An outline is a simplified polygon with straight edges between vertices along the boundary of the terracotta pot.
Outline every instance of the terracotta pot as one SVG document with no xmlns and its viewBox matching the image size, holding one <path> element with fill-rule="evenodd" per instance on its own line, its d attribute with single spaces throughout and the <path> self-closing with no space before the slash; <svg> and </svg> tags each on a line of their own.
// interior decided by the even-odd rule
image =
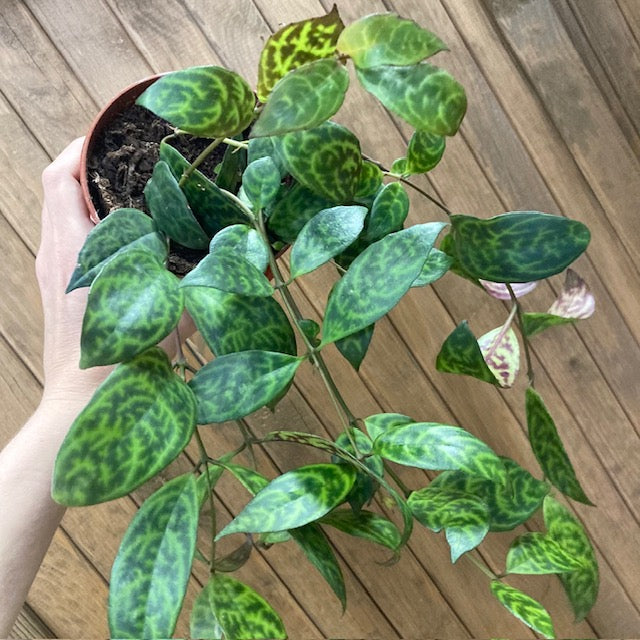
<svg viewBox="0 0 640 640">
<path fill-rule="evenodd" d="M 89 179 L 87 169 L 87 160 L 92 152 L 97 140 L 108 125 L 125 110 L 133 105 L 140 94 L 162 75 L 158 74 L 141 80 L 127 87 L 114 97 L 99 113 L 90 126 L 86 136 L 81 154 L 80 181 L 84 196 L 90 215 L 91 220 L 95 223 L 99 223 L 99 218 L 89 191 Z"/>
</svg>

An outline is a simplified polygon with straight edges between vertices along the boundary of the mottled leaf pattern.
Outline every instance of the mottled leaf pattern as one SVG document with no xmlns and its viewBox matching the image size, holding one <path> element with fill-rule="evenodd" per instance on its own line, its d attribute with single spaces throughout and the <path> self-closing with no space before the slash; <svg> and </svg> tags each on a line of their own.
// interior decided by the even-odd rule
<svg viewBox="0 0 640 640">
<path fill-rule="evenodd" d="M 479 497 L 439 487 L 430 486 L 410 494 L 408 501 L 409 507 L 417 520 L 426 527 L 436 532 L 445 529 L 445 535 L 451 551 L 451 560 L 454 564 L 462 554 L 478 546 L 489 531 L 489 514 L 488 507 Z"/>
<path fill-rule="evenodd" d="M 514 330 L 510 327 L 501 326 L 485 334 L 478 339 L 478 344 L 485 361 L 491 371 L 502 387 L 511 387 L 514 383 L 520 367 L 520 352 L 518 340 Z"/>
<path fill-rule="evenodd" d="M 355 195 L 356 198 L 366 198 L 375 194 L 381 186 L 383 175 L 381 170 L 374 162 L 364 161 L 361 168 L 359 183 Z"/>
<path fill-rule="evenodd" d="M 251 537 L 247 535 L 243 543 L 225 556 L 216 558 L 214 562 L 214 567 L 215 571 L 226 573 L 231 573 L 236 571 L 245 565 L 250 556 L 253 546 Z"/>
<path fill-rule="evenodd" d="M 583 564 L 582 568 L 559 576 L 569 599 L 577 621 L 583 620 L 594 605 L 599 590 L 599 570 L 594 550 L 584 529 L 578 520 L 566 508 L 551 496 L 546 496 L 544 503 L 544 518 L 549 537 L 559 544 L 564 551 Z"/>
<path fill-rule="evenodd" d="M 87 237 L 78 257 L 77 264 L 66 291 L 67 293 L 77 288 L 89 286 L 108 260 L 118 254 L 129 249 L 141 249 L 148 250 L 157 257 L 160 262 L 165 261 L 167 254 L 167 244 L 161 234 L 157 233 L 154 221 L 147 215 L 137 209 L 123 208 L 112 211 L 100 224 L 93 228 Z"/>
<path fill-rule="evenodd" d="M 192 638 L 216 639 L 224 636 L 225 640 L 245 640 L 249 638 L 257 640 L 283 639 L 287 637 L 286 631 L 280 617 L 266 601 L 249 586 L 228 575 L 216 574 L 211 577 L 195 601 L 190 620 L 190 630 Z"/>
<path fill-rule="evenodd" d="M 364 237 L 369 241 L 374 242 L 393 232 L 398 231 L 402 228 L 409 211 L 409 198 L 401 184 L 396 182 L 384 186 L 377 195 L 374 201 L 368 218 L 366 231 Z"/>
<path fill-rule="evenodd" d="M 451 267 L 453 259 L 445 253 L 434 247 L 430 252 L 420 274 L 413 283 L 411 287 L 422 287 L 433 283 L 445 275 Z"/>
<path fill-rule="evenodd" d="M 445 137 L 425 131 L 415 131 L 410 140 L 407 151 L 405 170 L 406 174 L 415 174 L 424 173 L 432 170 L 440 161 L 445 151 L 446 141 Z"/>
<path fill-rule="evenodd" d="M 83 321 L 81 340 L 81 368 L 115 363 L 127 360 L 166 337 L 177 324 L 183 309 L 183 301 L 178 279 L 163 267 L 155 256 L 146 251 L 136 250 L 122 253 L 110 260 L 92 284 Z"/>
<path fill-rule="evenodd" d="M 486 363 L 479 345 L 468 325 L 467 321 L 462 321 L 447 338 L 443 344 L 436 360 L 436 367 L 438 371 L 472 376 L 478 379 L 496 385 L 500 384 Z"/>
<path fill-rule="evenodd" d="M 196 405 L 192 392 L 173 371 L 165 353 L 157 348 L 152 348 L 131 361 L 116 368 L 97 390 L 90 402 L 76 418 L 64 440 L 56 460 L 53 479 L 52 495 L 55 500 L 68 506 L 88 505 L 108 501 L 125 495 L 167 466 L 189 442 L 195 425 Z"/>
<path fill-rule="evenodd" d="M 355 135 L 339 124 L 329 121 L 312 129 L 288 133 L 278 139 L 278 150 L 289 172 L 299 182 L 312 191 L 330 200 L 334 204 L 346 202 L 352 199 L 358 187 L 362 161 L 359 142 Z"/>
<path fill-rule="evenodd" d="M 269 260 L 268 249 L 258 232 L 247 225 L 241 224 L 236 224 L 224 228 L 213 237 L 210 243 L 209 249 L 210 253 L 219 252 L 227 249 L 232 250 L 235 254 L 244 258 L 253 265 L 261 272 L 266 271 Z"/>
<path fill-rule="evenodd" d="M 230 137 L 244 130 L 252 120 L 255 101 L 253 92 L 244 79 L 234 72 L 215 66 L 200 66 L 165 74 L 157 80 L 137 99 L 136 103 L 143 106 L 180 129 L 197 136 L 213 138 Z"/>
<path fill-rule="evenodd" d="M 344 611 L 346 607 L 346 592 L 343 575 L 334 552 L 321 527 L 313 522 L 302 527 L 292 529 L 288 532 L 300 547 L 307 558 L 325 579 L 340 602 Z"/>
<path fill-rule="evenodd" d="M 416 65 L 406 66 L 383 65 L 367 69 L 356 68 L 358 78 L 366 90 L 373 94 L 385 107 L 402 118 L 415 129 L 443 136 L 450 136 L 456 133 L 465 114 L 467 105 L 466 95 L 463 87 L 446 71 L 428 63 L 421 63 Z"/>
<path fill-rule="evenodd" d="M 117 638 L 168 638 L 172 636 L 187 587 L 195 548 L 200 506 L 195 476 L 186 473 L 168 482 L 146 500 L 136 514 L 123 538 L 111 572 L 108 610 L 110 634 Z"/>
<path fill-rule="evenodd" d="M 542 574 L 571 572 L 582 567 L 581 562 L 563 550 L 561 546 L 550 537 L 540 532 L 528 532 L 516 538 L 510 546 L 506 561 L 506 569 L 507 573 L 528 574 Z"/>
<path fill-rule="evenodd" d="M 533 211 L 505 213 L 488 219 L 481 219 L 464 215 L 455 215 L 451 217 L 456 256 L 465 270 L 474 277 L 495 282 L 529 282 L 546 278 L 560 272 L 585 251 L 590 239 L 590 233 L 587 227 L 579 221 Z"/>
<path fill-rule="evenodd" d="M 558 297 L 551 306 L 547 313 L 565 318 L 580 319 L 585 319 L 591 317 L 595 309 L 595 300 L 586 283 L 573 269 L 567 269 L 564 285 Z"/>
<path fill-rule="evenodd" d="M 440 487 L 480 497 L 490 510 L 490 531 L 506 531 L 511 530 L 528 519 L 542 504 L 543 500 L 549 491 L 549 485 L 538 480 L 512 460 L 505 457 L 501 458 L 507 473 L 506 483 L 497 482 L 459 471 L 446 471 L 438 475 L 429 486 Z"/>
<path fill-rule="evenodd" d="M 438 52 L 446 49 L 446 45 L 435 35 L 422 28 L 412 20 L 404 19 L 395 14 L 387 13 L 366 16 L 348 25 L 341 33 L 337 43 L 337 49 L 343 54 L 350 56 L 357 67 L 362 68 L 376 67 L 382 65 L 412 65 Z"/>
<path fill-rule="evenodd" d="M 229 248 L 220 251 L 216 251 L 208 255 L 191 271 L 183 278 L 181 284 L 181 288 L 194 286 L 205 287 L 211 287 L 219 290 L 246 296 L 263 297 L 271 296 L 275 291 L 264 274 L 245 258 Z"/>
<path fill-rule="evenodd" d="M 529 338 L 551 327 L 567 324 L 572 324 L 576 322 L 577 318 L 566 318 L 559 316 L 546 313 L 523 313 L 523 330 L 525 334 Z"/>
<path fill-rule="evenodd" d="M 367 352 L 374 332 L 375 325 L 373 324 L 354 333 L 340 339 L 335 342 L 335 346 L 356 371 L 358 371 Z"/>
<path fill-rule="evenodd" d="M 484 443 L 460 427 L 427 422 L 421 422 L 396 426 L 386 430 L 374 440 L 373 451 L 385 458 L 397 463 L 424 469 L 444 470 L 449 469 L 456 469 L 487 478 L 502 482 L 506 481 L 506 472 L 501 459 Z"/>
<path fill-rule="evenodd" d="M 335 202 L 323 196 L 318 195 L 300 184 L 296 182 L 282 197 L 278 199 L 269 213 L 267 224 L 268 228 L 282 240 L 290 244 L 294 242 L 303 226 L 320 211 L 332 206 Z"/>
<path fill-rule="evenodd" d="M 231 533 L 244 532 L 256 533 L 294 529 L 319 519 L 344 501 L 355 480 L 355 470 L 352 466 L 322 463 L 304 466 L 285 473 L 272 481 L 252 499 L 238 515 L 217 535 L 217 539 Z"/>
<path fill-rule="evenodd" d="M 219 187 L 196 169 L 184 183 L 181 188 L 185 195 L 193 213 L 204 231 L 209 237 L 213 236 L 226 226 L 246 222 L 246 217 L 239 205 L 233 200 Z M 160 146 L 160 158 L 169 165 L 174 176 L 179 180 L 190 164 L 179 152 L 168 144 L 163 142 Z"/>
<path fill-rule="evenodd" d="M 291 251 L 290 265 L 291 277 L 294 278 L 312 271 L 328 261 L 347 247 L 357 238 L 363 227 L 367 209 L 361 206 L 336 206 L 319 212 L 302 228 Z"/>
<path fill-rule="evenodd" d="M 248 162 L 251 163 L 259 159 L 266 157 L 270 157 L 276 165 L 280 173 L 281 177 L 285 176 L 287 172 L 286 168 L 276 151 L 276 147 L 274 143 L 274 138 L 268 137 L 264 137 L 262 138 L 251 138 L 248 142 Z"/>
<path fill-rule="evenodd" d="M 506 284 L 487 281 L 480 279 L 479 281 L 483 288 L 494 298 L 502 300 L 511 300 L 511 295 Z M 531 281 L 533 282 L 519 283 L 513 283 L 511 287 L 515 297 L 519 298 L 535 289 L 538 285 L 538 281 Z"/>
<path fill-rule="evenodd" d="M 535 600 L 521 591 L 497 580 L 493 580 L 490 586 L 493 594 L 501 604 L 517 618 L 545 638 L 555 639 L 555 633 L 553 627 L 552 621 L 547 611 Z"/>
<path fill-rule="evenodd" d="M 532 387 L 526 389 L 526 411 L 529 439 L 534 453 L 545 475 L 555 487 L 571 498 L 580 502 L 591 505 L 580 484 L 565 449 L 553 420 L 540 396 Z"/>
<path fill-rule="evenodd" d="M 152 177 L 147 183 L 144 190 L 146 202 L 159 229 L 165 232 L 170 238 L 186 247 L 194 249 L 205 249 L 209 243 L 209 238 L 196 219 L 190 208 L 186 197 L 180 188 L 168 164 L 161 160 L 154 167 Z"/>
<path fill-rule="evenodd" d="M 280 173 L 277 166 L 271 157 L 267 156 L 259 159 L 249 164 L 244 172 L 242 180 L 242 185 L 246 196 L 251 202 L 255 211 L 258 211 L 268 206 L 275 198 L 279 192 L 281 181 Z"/>
<path fill-rule="evenodd" d="M 389 430 L 395 427 L 416 422 L 411 418 L 403 414 L 391 413 L 383 413 L 370 416 L 364 420 L 365 426 L 371 439 L 374 440 L 379 436 Z"/>
<path fill-rule="evenodd" d="M 350 509 L 337 509 L 322 518 L 321 523 L 331 526 L 350 535 L 374 542 L 395 551 L 399 548 L 401 538 L 397 527 L 389 520 L 371 511 L 361 510 L 356 513 Z"/>
<path fill-rule="evenodd" d="M 429 223 L 414 226 L 390 235 L 371 245 L 356 258 L 346 274 L 333 287 L 327 304 L 323 326 L 323 343 L 327 344 L 354 333 L 374 323 L 394 307 L 408 290 L 419 274 L 430 250 L 444 224 L 440 223 Z"/>
<path fill-rule="evenodd" d="M 200 369 L 189 383 L 196 397 L 198 410 L 197 419 L 199 424 L 224 422 L 246 416 L 266 404 L 281 393 L 292 379 L 303 359 L 280 353 L 256 350 L 249 350 L 220 356 Z"/>
<path fill-rule="evenodd" d="M 311 61 L 293 70 L 279 80 L 273 89 L 258 119 L 253 126 L 251 132 L 252 137 L 281 135 L 293 131 L 312 128 L 327 120 L 337 112 L 342 104 L 349 84 L 349 74 L 343 65 L 335 58 Z"/>
<path fill-rule="evenodd" d="M 266 102 L 270 92 L 279 80 L 290 71 L 306 63 L 319 59 L 333 57 L 338 37 L 344 26 L 335 5 L 327 15 L 289 24 L 270 36 L 261 54 L 258 72 L 258 86 L 257 91 L 260 101 Z"/>
<path fill-rule="evenodd" d="M 294 331 L 285 313 L 273 297 L 264 297 L 256 298 L 229 293 L 208 287 L 188 287 L 184 289 L 186 307 L 207 344 L 215 355 L 220 356 L 233 352 L 253 350 L 272 351 L 294 355 L 297 351 Z"/>
</svg>

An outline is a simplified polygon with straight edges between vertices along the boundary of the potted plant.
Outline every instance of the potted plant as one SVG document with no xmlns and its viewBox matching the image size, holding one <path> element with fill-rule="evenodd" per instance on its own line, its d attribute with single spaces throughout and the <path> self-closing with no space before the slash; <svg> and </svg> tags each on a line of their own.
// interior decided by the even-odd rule
<svg viewBox="0 0 640 640">
<path fill-rule="evenodd" d="M 329 14 L 284 27 L 267 41 L 260 60 L 257 93 L 237 74 L 219 67 L 195 67 L 161 76 L 140 94 L 136 103 L 171 124 L 144 190 L 146 212 L 126 206 L 113 211 L 89 234 L 68 288 L 91 286 L 82 332 L 81 367 L 118 364 L 74 422 L 58 454 L 53 481 L 53 498 L 65 505 L 88 505 L 124 496 L 164 469 L 194 438 L 201 454 L 192 470 L 164 484 L 143 503 L 125 535 L 112 570 L 108 620 L 114 637 L 171 637 L 180 611 L 194 558 L 210 565 L 210 578 L 191 610 L 191 636 L 205 638 L 285 638 L 284 622 L 263 597 L 231 575 L 258 545 L 298 544 L 343 604 L 347 600 L 339 564 L 322 528 L 332 527 L 384 546 L 397 556 L 409 539 L 414 522 L 447 536 L 452 562 L 476 548 L 491 531 L 511 531 L 542 509 L 546 530 L 514 536 L 501 576 L 482 566 L 492 593 L 506 609 L 544 637 L 554 637 L 552 621 L 542 605 L 508 583 L 512 574 L 558 574 L 578 620 L 586 616 L 598 592 L 598 568 L 588 537 L 557 494 L 588 504 L 545 402 L 535 389 L 528 342 L 541 331 L 591 315 L 594 301 L 584 282 L 568 267 L 588 247 L 589 230 L 579 222 L 535 211 L 509 212 L 485 219 L 453 213 L 440 203 L 444 219 L 405 227 L 413 175 L 432 170 L 444 154 L 446 137 L 455 135 L 466 111 L 465 90 L 445 71 L 424 60 L 447 48 L 437 36 L 394 14 L 369 15 L 345 27 L 335 7 Z M 464 321 L 446 339 L 435 361 L 438 371 L 472 376 L 499 389 L 513 385 L 523 345 L 528 383 L 524 399 L 530 444 L 542 470 L 526 470 L 461 427 L 428 420 L 394 413 L 355 416 L 324 361 L 323 350 L 333 343 L 356 370 L 365 356 L 376 323 L 412 289 L 429 285 L 444 276 L 465 278 L 477 292 L 509 303 L 502 325 L 477 339 Z M 298 431 L 295 425 L 257 437 L 247 434 L 241 448 L 221 454 L 207 451 L 199 431 L 227 421 L 237 421 L 284 396 L 300 366 L 316 368 L 337 410 L 334 438 Z M 330 119 L 339 110 L 350 82 L 348 64 L 364 88 L 415 129 L 405 156 L 390 164 L 363 156 L 356 135 Z M 302 444 L 319 450 L 325 458 L 269 479 L 236 458 L 245 448 L 279 442 Z M 340 276 L 328 295 L 321 325 L 300 313 L 290 283 L 332 261 Z M 174 363 L 155 345 L 173 331 L 187 309 L 216 358 L 197 368 L 180 354 Z M 217 528 L 213 490 L 223 473 L 238 479 L 252 497 L 228 525 Z M 520 298 L 539 281 L 567 270 L 566 285 L 546 313 L 524 313 Z M 420 487 L 406 487 L 394 464 L 440 473 Z M 169 268 L 169 253 L 197 252 L 182 278 Z M 175 144 L 194 136 L 207 139 L 195 159 L 186 160 Z M 230 555 L 220 557 L 215 542 L 229 535 L 241 535 L 243 543 Z M 206 549 L 196 548 L 198 526 L 210 525 L 212 541 Z M 381 494 L 396 504 L 389 518 L 374 506 Z M 283 247 L 290 247 L 288 274 L 277 257 Z M 208 176 L 200 168 L 216 152 L 219 156 Z"/>
</svg>

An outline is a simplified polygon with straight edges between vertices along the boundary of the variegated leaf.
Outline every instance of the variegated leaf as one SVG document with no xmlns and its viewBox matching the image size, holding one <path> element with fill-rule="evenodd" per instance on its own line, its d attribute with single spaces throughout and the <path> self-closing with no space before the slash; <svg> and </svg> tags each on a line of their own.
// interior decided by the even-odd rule
<svg viewBox="0 0 640 640">
<path fill-rule="evenodd" d="M 582 568 L 582 563 L 564 550 L 554 539 L 540 532 L 528 532 L 516 538 L 511 544 L 506 558 L 506 569 L 507 573 L 526 574 L 535 574 L 564 573 L 573 571 Z"/>
<path fill-rule="evenodd" d="M 147 251 L 137 249 L 120 253 L 108 262 L 94 281 L 90 290 L 82 326 L 80 367 L 84 368 L 115 363 L 128 360 L 157 343 L 169 334 L 177 324 L 183 311 L 183 297 L 179 287 L 179 280 L 162 265 L 155 256 Z"/>
<path fill-rule="evenodd" d="M 434 247 L 431 250 L 420 274 L 412 284 L 412 287 L 420 287 L 429 285 L 441 278 L 449 271 L 454 260 L 445 253 Z"/>
<path fill-rule="evenodd" d="M 165 353 L 160 348 L 153 348 L 116 368 L 97 390 L 90 402 L 74 421 L 59 451 L 54 467 L 52 495 L 55 500 L 68 506 L 88 505 L 108 501 L 125 495 L 166 467 L 188 443 L 195 427 L 196 405 L 192 392 L 174 372 Z"/>
<path fill-rule="evenodd" d="M 446 138 L 440 135 L 434 134 L 427 131 L 415 131 L 410 140 L 405 158 L 398 158 L 394 163 L 392 171 L 400 175 L 411 175 L 429 172 L 438 165 L 444 153 L 446 145 Z"/>
<path fill-rule="evenodd" d="M 356 198 L 364 199 L 375 195 L 382 184 L 383 174 L 379 166 L 369 161 L 363 161 L 360 176 L 359 183 L 355 195 Z"/>
<path fill-rule="evenodd" d="M 250 163 L 247 167 L 242 178 L 242 185 L 245 195 L 251 203 L 254 211 L 258 211 L 268 207 L 276 197 L 279 191 L 281 183 L 280 173 L 277 166 L 271 157 L 267 156 Z"/>
<path fill-rule="evenodd" d="M 515 331 L 510 327 L 501 326 L 485 334 L 478 339 L 478 344 L 486 363 L 502 387 L 511 387 L 514 383 L 520 367 L 520 352 L 518 340 Z"/>
<path fill-rule="evenodd" d="M 583 620 L 592 608 L 596 600 L 599 587 L 599 570 L 594 550 L 584 529 L 579 521 L 561 504 L 550 496 L 546 496 L 543 507 L 545 524 L 548 531 L 547 535 L 560 545 L 562 549 L 582 564 L 582 568 L 559 576 L 572 607 L 577 621 Z"/>
<path fill-rule="evenodd" d="M 365 510 L 354 511 L 350 509 L 337 509 L 322 518 L 321 523 L 331 526 L 349 535 L 374 542 L 395 551 L 399 548 L 401 539 L 399 531 L 393 522 L 375 513 Z"/>
<path fill-rule="evenodd" d="M 252 121 L 255 102 L 254 94 L 247 82 L 236 73 L 217 66 L 199 66 L 164 74 L 142 93 L 136 102 L 183 131 L 197 136 L 213 138 L 230 137 L 243 131 Z"/>
<path fill-rule="evenodd" d="M 356 66 L 363 69 L 383 65 L 412 65 L 438 52 L 446 49 L 446 45 L 434 34 L 422 28 L 414 21 L 402 18 L 392 13 L 368 15 L 348 25 L 341 33 L 337 43 L 337 48 L 340 53 L 350 56 Z"/>
<path fill-rule="evenodd" d="M 219 252 L 228 249 L 239 255 L 255 266 L 261 272 L 265 272 L 267 268 L 269 260 L 268 248 L 258 232 L 247 225 L 241 224 L 236 224 L 224 228 L 215 235 L 210 242 L 209 249 L 210 253 Z"/>
<path fill-rule="evenodd" d="M 216 423 L 241 418 L 265 405 L 280 394 L 293 378 L 297 369 L 304 359 L 281 353 L 256 350 L 249 350 L 220 356 L 200 369 L 189 383 L 196 397 L 197 403 L 197 419 L 199 424 Z"/>
<path fill-rule="evenodd" d="M 355 469 L 349 465 L 320 463 L 301 467 L 285 473 L 274 480 L 257 494 L 233 520 L 217 534 L 216 539 L 233 533 L 242 532 L 258 533 L 293 529 L 317 520 L 343 502 L 354 484 L 356 474 Z"/>
<path fill-rule="evenodd" d="M 411 418 L 403 414 L 391 413 L 383 413 L 370 416 L 364 420 L 367 431 L 371 439 L 374 440 L 388 430 L 398 426 L 409 424 L 416 422 Z"/>
<path fill-rule="evenodd" d="M 333 57 L 337 40 L 344 26 L 335 4 L 331 11 L 325 15 L 289 24 L 270 36 L 261 54 L 258 71 L 258 86 L 257 91 L 260 101 L 266 102 L 272 89 L 281 78 L 291 70 L 311 61 Z"/>
<path fill-rule="evenodd" d="M 258 119 L 252 127 L 251 137 L 283 135 L 288 132 L 312 128 L 326 121 L 338 111 L 343 102 L 349 83 L 349 74 L 343 65 L 335 57 L 309 62 L 291 71 L 279 80 L 273 89 Z"/>
<path fill-rule="evenodd" d="M 357 372 L 367 352 L 375 329 L 375 323 L 354 333 L 344 337 L 335 342 L 335 346 L 343 356 Z"/>
<path fill-rule="evenodd" d="M 487 292 L 493 297 L 500 300 L 510 300 L 511 296 L 506 284 L 502 283 L 492 282 L 480 279 L 479 282 Z M 538 286 L 538 281 L 531 281 L 533 282 L 517 283 L 513 283 L 511 287 L 515 297 L 520 298 L 533 290 Z"/>
<path fill-rule="evenodd" d="M 182 604 L 190 575 L 196 542 L 200 505 L 196 481 L 193 474 L 186 474 L 169 481 L 147 499 L 136 514 L 122 540 L 111 571 L 108 613 L 110 634 L 117 638 L 168 638 L 172 636 Z"/>
<path fill-rule="evenodd" d="M 363 235 L 366 240 L 374 242 L 393 232 L 401 230 L 409 211 L 409 199 L 402 185 L 397 182 L 386 185 L 377 193 L 367 220 L 366 230 Z"/>
<path fill-rule="evenodd" d="M 529 438 L 532 449 L 545 475 L 556 488 L 566 495 L 577 501 L 590 505 L 592 504 L 585 494 L 578 480 L 553 420 L 540 396 L 532 387 L 526 389 L 526 412 Z"/>
</svg>

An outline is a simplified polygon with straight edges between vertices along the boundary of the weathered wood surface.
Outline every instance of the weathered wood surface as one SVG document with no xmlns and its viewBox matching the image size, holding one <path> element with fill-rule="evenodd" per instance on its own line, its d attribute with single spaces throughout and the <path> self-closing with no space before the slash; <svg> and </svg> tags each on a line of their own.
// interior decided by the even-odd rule
<svg viewBox="0 0 640 640">
<path fill-rule="evenodd" d="M 439 60 L 466 86 L 470 107 L 459 136 L 450 141 L 443 163 L 420 183 L 457 211 L 485 216 L 516 209 L 539 209 L 580 219 L 592 228 L 594 242 L 576 267 L 593 288 L 599 309 L 591 320 L 535 339 L 534 352 L 540 390 L 557 422 L 586 490 L 598 508 L 573 506 L 595 542 L 602 573 L 600 598 L 586 622 L 574 626 L 558 582 L 551 577 L 525 580 L 529 592 L 549 606 L 560 637 L 638 637 L 640 633 L 640 556 L 637 552 L 640 510 L 639 374 L 640 370 L 640 226 L 636 221 L 640 192 L 640 10 L 637 0 L 386 0 L 338 1 L 345 21 L 377 10 L 394 10 L 437 32 L 452 49 Z M 5 0 L 0 6 L 0 224 L 3 294 L 0 301 L 1 417 L 0 445 L 6 443 L 37 405 L 41 388 L 41 309 L 32 265 L 39 240 L 40 172 L 71 138 L 83 134 L 99 107 L 122 87 L 148 74 L 195 64 L 223 63 L 255 82 L 257 60 L 263 41 L 281 24 L 327 11 L 327 0 L 207 0 L 72 0 Z M 490 596 L 485 578 L 464 558 L 451 568 L 443 537 L 418 530 L 398 564 L 384 569 L 375 563 L 385 556 L 339 535 L 331 535 L 344 567 L 349 603 L 345 614 L 314 570 L 299 571 L 305 560 L 292 548 L 275 548 L 254 557 L 240 573 L 282 613 L 291 637 L 533 637 L 526 628 L 510 618 Z M 358 376 L 333 352 L 327 357 L 338 381 L 351 390 L 350 402 L 357 416 L 390 409 L 421 418 L 461 424 L 531 469 L 538 468 L 526 444 L 521 387 L 503 394 L 476 381 L 438 374 L 432 365 L 440 343 L 457 323 L 467 317 L 478 334 L 500 324 L 504 309 L 472 291 L 465 283 L 448 280 L 412 294 L 377 327 L 372 348 Z M 29 595 L 28 605 L 14 631 L 17 638 L 51 634 L 71 638 L 106 636 L 105 606 L 110 567 L 121 537 L 136 508 L 155 484 L 113 503 L 67 513 Z M 333 408 L 322 397 L 319 378 L 304 370 L 274 415 L 258 411 L 248 423 L 257 434 L 274 427 L 307 428 L 322 433 L 335 433 Z M 388 162 L 403 153 L 409 131 L 357 90 L 339 117 L 361 136 L 365 150 Z M 333 275 L 328 268 L 306 278 L 296 290 L 302 309 L 312 318 L 324 300 Z M 310 453 L 276 446 L 258 454 L 267 473 L 285 469 Z M 494 570 L 501 571 L 509 538 L 500 534 L 483 545 L 480 553 Z M 546 310 L 561 283 L 557 277 L 526 299 L 530 309 Z M 247 498 L 224 482 L 218 495 L 226 517 Z M 234 429 L 223 427 L 206 435 L 211 447 L 221 450 L 238 442 Z M 411 222 L 439 218 L 437 209 L 412 195 Z M 167 478 L 190 465 L 190 450 L 162 474 Z M 207 575 L 196 566 L 187 599 L 191 600 Z M 425 481 L 420 471 L 402 475 L 414 487 Z M 381 157 L 376 145 L 381 135 L 386 138 Z M 184 617 L 176 633 L 188 634 Z"/>
</svg>

